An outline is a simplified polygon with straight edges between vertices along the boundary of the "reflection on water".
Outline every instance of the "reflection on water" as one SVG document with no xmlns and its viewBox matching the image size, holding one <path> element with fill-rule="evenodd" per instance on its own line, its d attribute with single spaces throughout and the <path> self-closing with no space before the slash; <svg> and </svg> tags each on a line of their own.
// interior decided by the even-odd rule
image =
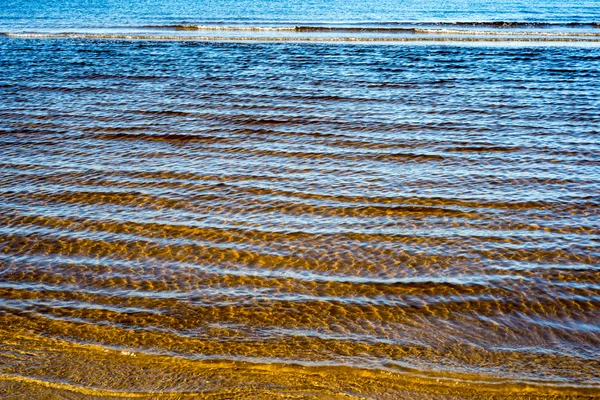
<svg viewBox="0 0 600 400">
<path fill-rule="evenodd" d="M 565 47 L 532 48 L 211 43 L 0 38 L 0 235 L 0 393 L 30 392 L 39 396 L 102 396 L 213 395 L 217 398 L 323 397 L 432 398 L 496 396 L 500 398 L 598 395 L 599 382 L 600 174 L 599 114 L 600 50 Z"/>
</svg>

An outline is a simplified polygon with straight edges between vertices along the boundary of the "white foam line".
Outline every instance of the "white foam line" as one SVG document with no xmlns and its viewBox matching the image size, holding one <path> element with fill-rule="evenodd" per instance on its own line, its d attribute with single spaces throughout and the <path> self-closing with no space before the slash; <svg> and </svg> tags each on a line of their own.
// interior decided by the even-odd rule
<svg viewBox="0 0 600 400">
<path fill-rule="evenodd" d="M 127 40 L 168 41 L 234 41 L 289 42 L 562 42 L 585 43 L 600 43 L 600 39 L 589 39 L 566 37 L 479 37 L 474 36 L 452 37 L 448 36 L 428 37 L 408 36 L 385 37 L 282 37 L 238 36 L 239 37 L 216 36 L 148 35 L 114 34 L 56 33 L 18 33 L 4 32 L 3 36 L 18 38 L 53 38 Z"/>
</svg>

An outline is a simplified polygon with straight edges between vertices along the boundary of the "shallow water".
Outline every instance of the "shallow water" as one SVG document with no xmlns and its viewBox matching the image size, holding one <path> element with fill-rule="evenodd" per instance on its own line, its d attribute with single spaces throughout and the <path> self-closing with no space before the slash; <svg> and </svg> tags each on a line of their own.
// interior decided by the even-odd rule
<svg viewBox="0 0 600 400">
<path fill-rule="evenodd" d="M 533 398 L 598 396 L 600 387 L 600 207 L 600 50 L 595 46 L 501 42 L 446 46 L 429 43 L 292 43 L 268 40 L 273 33 L 307 39 L 301 30 L 258 31 L 238 27 L 276 27 L 282 21 L 302 21 L 295 11 L 266 12 L 248 22 L 239 17 L 243 2 L 205 14 L 185 3 L 178 9 L 152 8 L 128 15 L 109 9 L 94 13 L 82 6 L 64 15 L 61 2 L 44 4 L 45 16 L 31 20 L 32 9 L 9 4 L 0 11 L 2 31 L 16 33 L 37 32 L 33 38 L 0 37 L 0 346 L 0 393 L 35 398 L 212 396 L 216 398 Z M 431 19 L 413 9 L 402 21 L 410 29 L 464 29 L 461 20 L 549 21 L 553 25 L 467 26 L 504 38 L 519 30 L 584 32 L 594 38 L 598 9 L 594 2 L 567 7 L 571 14 L 540 5 L 518 14 L 514 3 L 503 3 L 495 14 L 431 9 Z M 321 26 L 315 37 L 380 37 L 372 22 L 396 17 L 384 2 L 378 17 L 349 8 L 349 16 L 323 7 L 309 26 Z M 212 20 L 225 20 L 245 42 L 180 37 L 207 34 L 188 26 L 203 26 Z M 105 36 L 130 34 L 177 35 L 178 41 L 119 40 Z M 78 36 L 60 34 L 68 24 Z M 348 31 L 360 25 L 371 30 Z"/>
</svg>

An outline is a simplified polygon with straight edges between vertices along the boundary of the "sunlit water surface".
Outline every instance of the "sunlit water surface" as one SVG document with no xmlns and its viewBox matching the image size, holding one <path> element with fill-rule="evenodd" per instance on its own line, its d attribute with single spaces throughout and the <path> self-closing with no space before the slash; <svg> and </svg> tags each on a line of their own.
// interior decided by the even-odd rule
<svg viewBox="0 0 600 400">
<path fill-rule="evenodd" d="M 263 2 L 150 4 L 149 3 L 52 2 L 3 2 L 0 11 L 0 175 L 0 393 L 34 398 L 212 396 L 216 398 L 532 398 L 597 396 L 600 389 L 600 143 L 600 56 L 597 2 L 492 3 L 440 2 L 356 4 Z M 593 42 L 513 42 L 505 38 L 558 38 L 568 36 Z M 452 46 L 414 40 L 419 35 L 444 37 Z M 421 33 L 414 29 L 468 29 L 468 33 Z M 451 38 L 493 38 L 473 46 Z M 404 43 L 386 43 L 382 37 L 413 38 Z"/>
</svg>

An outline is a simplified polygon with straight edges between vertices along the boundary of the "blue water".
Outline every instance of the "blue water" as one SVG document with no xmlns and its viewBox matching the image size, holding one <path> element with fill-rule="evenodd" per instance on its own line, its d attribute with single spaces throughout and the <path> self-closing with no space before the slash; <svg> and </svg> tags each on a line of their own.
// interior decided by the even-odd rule
<svg viewBox="0 0 600 400">
<path fill-rule="evenodd" d="M 400 22 L 514 21 L 523 22 L 566 23 L 576 22 L 581 23 L 600 22 L 600 3 L 596 0 L 567 1 L 559 0 L 520 0 L 504 1 L 482 0 L 473 1 L 417 0 L 364 0 L 353 2 L 342 0 L 302 1 L 286 0 L 281 1 L 267 0 L 239 0 L 227 1 L 219 0 L 197 1 L 190 0 L 154 1 L 145 0 L 123 1 L 108 1 L 90 0 L 86 1 L 36 0 L 4 0 L 0 6 L 0 23 L 3 29 L 19 27 L 33 29 L 45 27 L 64 28 L 133 26 L 155 24 L 222 22 L 249 23 L 281 22 L 298 23 Z"/>
<path fill-rule="evenodd" d="M 375 1 L 347 2 L 236 2 L 4 1 L 0 5 L 0 235 L 0 397 L 22 396 L 26 399 L 212 396 L 219 398 L 529 399 L 594 397 L 600 393 L 600 51 L 600 2 Z"/>
<path fill-rule="evenodd" d="M 576 4 L 560 1 L 521 1 L 503 2 L 481 1 L 449 1 L 363 1 L 350 3 L 343 1 L 320 2 L 316 1 L 238 1 L 229 2 L 210 1 L 156 2 L 142 1 L 120 2 L 88 2 L 34 1 L 4 2 L 0 8 L 0 32 L 13 36 L 38 37 L 102 38 L 106 39 L 217 40 L 356 41 L 380 42 L 384 41 L 407 42 L 516 42 L 597 44 L 600 40 L 600 8 L 597 1 L 583 1 Z"/>
</svg>

